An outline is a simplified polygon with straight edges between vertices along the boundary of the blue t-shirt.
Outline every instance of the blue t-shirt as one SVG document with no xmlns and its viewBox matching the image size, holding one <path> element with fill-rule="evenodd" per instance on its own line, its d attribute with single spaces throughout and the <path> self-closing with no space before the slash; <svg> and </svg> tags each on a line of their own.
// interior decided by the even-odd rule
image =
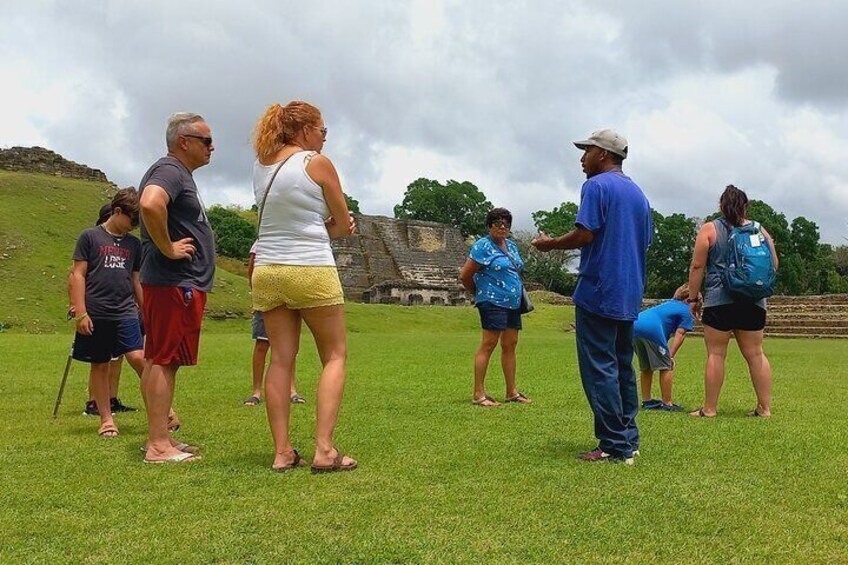
<svg viewBox="0 0 848 565">
<path fill-rule="evenodd" d="M 576 223 L 595 234 L 593 241 L 581 249 L 578 283 L 572 299 L 576 305 L 596 315 L 617 320 L 635 320 L 638 315 L 644 290 L 646 274 L 646 252 L 652 241 L 653 225 L 649 202 L 640 188 L 629 177 L 617 172 L 606 172 L 592 177 L 583 184 Z"/>
<path fill-rule="evenodd" d="M 519 309 L 523 287 L 519 273 L 525 265 L 514 242 L 509 239 L 505 240 L 509 252 L 509 256 L 487 236 L 476 241 L 470 249 L 469 257 L 482 267 L 473 277 L 476 288 L 475 302 L 479 304 L 485 302 L 508 309 Z"/>
<path fill-rule="evenodd" d="M 661 346 L 666 347 L 671 336 L 679 329 L 683 329 L 688 332 L 694 329 L 694 320 L 691 315 L 689 306 L 680 300 L 671 300 L 640 312 L 634 326 L 634 337 L 647 339 Z"/>
</svg>

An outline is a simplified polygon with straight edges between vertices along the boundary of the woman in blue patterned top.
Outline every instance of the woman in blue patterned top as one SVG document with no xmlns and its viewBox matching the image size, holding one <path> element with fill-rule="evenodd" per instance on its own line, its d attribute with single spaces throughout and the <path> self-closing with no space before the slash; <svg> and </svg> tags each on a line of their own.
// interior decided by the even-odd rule
<svg viewBox="0 0 848 565">
<path fill-rule="evenodd" d="M 464 287 L 475 294 L 475 301 L 480 315 L 482 327 L 482 338 L 480 346 L 475 355 L 473 404 L 486 407 L 501 405 L 485 392 L 484 383 L 490 358 L 499 341 L 501 346 L 501 362 L 506 384 L 506 402 L 531 403 L 530 399 L 516 389 L 515 377 L 516 371 L 516 349 L 521 322 L 520 306 L 523 289 L 520 272 L 525 267 L 515 243 L 507 238 L 512 222 L 512 214 L 504 208 L 495 208 L 489 212 L 486 219 L 489 235 L 476 241 L 470 250 L 469 257 L 460 272 L 460 278 Z"/>
</svg>

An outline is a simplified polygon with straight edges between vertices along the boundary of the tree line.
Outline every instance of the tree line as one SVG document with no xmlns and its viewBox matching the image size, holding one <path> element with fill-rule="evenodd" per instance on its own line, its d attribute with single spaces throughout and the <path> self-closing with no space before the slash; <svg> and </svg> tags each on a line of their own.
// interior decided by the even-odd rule
<svg viewBox="0 0 848 565">
<path fill-rule="evenodd" d="M 777 293 L 791 295 L 848 293 L 848 246 L 833 246 L 821 242 L 818 224 L 800 215 L 791 221 L 764 201 L 754 200 L 750 202 L 749 217 L 761 223 L 773 237 L 780 260 Z M 470 240 L 486 234 L 485 216 L 494 206 L 474 183 L 449 180 L 444 184 L 432 179 L 419 178 L 408 185 L 402 201 L 394 207 L 394 217 L 401 219 L 412 219 L 445 223 L 455 227 Z M 687 280 L 695 236 L 701 224 L 720 216 L 717 212 L 702 219 L 678 213 L 668 215 L 652 210 L 654 223 L 654 241 L 648 252 L 646 296 L 659 298 L 671 296 L 675 288 Z M 533 232 L 515 232 L 512 237 L 517 241 L 526 265 L 524 279 L 561 294 L 570 295 L 576 284 L 576 264 L 578 253 L 574 251 L 558 251 L 545 254 L 537 252 L 530 244 Z M 257 217 L 256 206 L 249 210 L 214 205 L 207 212 L 215 235 L 218 252 L 222 255 L 245 260 L 255 237 Z M 555 237 L 573 229 L 578 207 L 576 203 L 564 202 L 552 209 L 533 212 L 531 216 L 535 228 Z M 359 202 L 346 194 L 349 210 L 360 214 Z"/>
</svg>

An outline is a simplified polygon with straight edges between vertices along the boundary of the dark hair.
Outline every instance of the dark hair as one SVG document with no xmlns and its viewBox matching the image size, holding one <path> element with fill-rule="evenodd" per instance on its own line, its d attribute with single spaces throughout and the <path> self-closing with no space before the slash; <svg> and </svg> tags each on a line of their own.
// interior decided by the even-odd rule
<svg viewBox="0 0 848 565">
<path fill-rule="evenodd" d="M 113 213 L 115 208 L 120 208 L 123 213 L 137 220 L 139 207 L 139 199 L 137 191 L 132 187 L 119 189 L 112 199 L 111 206 Z"/>
<path fill-rule="evenodd" d="M 608 150 L 605 150 L 612 163 L 616 166 L 622 166 L 623 164 L 624 157 L 618 154 Z M 625 154 L 627 150 L 625 147 Z"/>
<path fill-rule="evenodd" d="M 512 215 L 510 211 L 505 208 L 494 208 L 487 213 L 486 222 L 486 227 L 491 227 L 496 221 L 501 220 L 505 221 L 511 225 L 512 223 Z"/>
<path fill-rule="evenodd" d="M 748 205 L 748 199 L 746 193 L 731 184 L 727 186 L 720 199 L 720 210 L 726 220 L 733 226 L 741 226 L 746 217 Z"/>
</svg>

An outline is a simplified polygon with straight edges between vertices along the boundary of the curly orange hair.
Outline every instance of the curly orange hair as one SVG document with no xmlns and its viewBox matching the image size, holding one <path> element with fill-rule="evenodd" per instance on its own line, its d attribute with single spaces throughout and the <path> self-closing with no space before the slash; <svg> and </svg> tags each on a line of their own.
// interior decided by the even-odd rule
<svg viewBox="0 0 848 565">
<path fill-rule="evenodd" d="M 292 101 L 284 107 L 277 103 L 270 105 L 258 122 L 254 130 L 253 143 L 257 157 L 262 161 L 266 161 L 273 157 L 284 145 L 291 142 L 303 126 L 319 124 L 321 117 L 320 109 L 306 102 L 300 101 Z"/>
</svg>

